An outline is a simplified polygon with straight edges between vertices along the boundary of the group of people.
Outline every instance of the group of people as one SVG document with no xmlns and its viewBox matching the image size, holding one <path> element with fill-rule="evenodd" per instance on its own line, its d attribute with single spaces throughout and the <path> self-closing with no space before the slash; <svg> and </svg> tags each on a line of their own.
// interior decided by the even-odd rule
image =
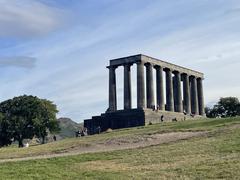
<svg viewBox="0 0 240 180">
<path fill-rule="evenodd" d="M 87 128 L 83 128 L 83 129 L 76 131 L 75 134 L 76 137 L 87 136 L 88 135 L 88 131 Z"/>
</svg>

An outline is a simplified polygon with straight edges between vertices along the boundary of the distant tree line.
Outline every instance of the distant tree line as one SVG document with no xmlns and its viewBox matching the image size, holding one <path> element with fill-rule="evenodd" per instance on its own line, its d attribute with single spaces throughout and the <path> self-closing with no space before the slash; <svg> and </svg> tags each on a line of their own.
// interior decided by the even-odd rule
<svg viewBox="0 0 240 180">
<path fill-rule="evenodd" d="M 238 98 L 236 97 L 223 97 L 225 98 L 220 98 L 220 100 L 211 108 L 207 107 L 205 108 L 206 116 L 210 118 L 223 117 L 230 117 L 239 116 L 240 114 L 240 103 Z"/>
<path fill-rule="evenodd" d="M 48 100 L 39 98 L 35 96 L 31 96 L 23 95 L 24 96 L 15 97 L 0 103 L 0 147 L 7 146 L 11 144 L 15 141 L 19 141 L 18 142 L 19 147 L 23 147 L 23 139 L 31 139 L 34 137 L 41 139 L 42 143 L 45 143 L 46 136 L 48 135 L 48 132 L 59 132 L 59 125 L 56 118 L 56 114 L 58 111 L 56 105 L 52 102 Z"/>
</svg>

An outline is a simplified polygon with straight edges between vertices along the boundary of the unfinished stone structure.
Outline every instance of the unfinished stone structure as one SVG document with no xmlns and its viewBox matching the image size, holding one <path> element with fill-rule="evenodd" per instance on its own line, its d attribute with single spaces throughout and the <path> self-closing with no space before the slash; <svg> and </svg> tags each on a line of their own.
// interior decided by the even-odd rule
<svg viewBox="0 0 240 180">
<path fill-rule="evenodd" d="M 178 121 L 193 118 L 200 118 L 205 116 L 204 111 L 204 104 L 203 87 L 202 83 L 203 79 L 203 73 L 202 73 L 176 65 L 144 55 L 140 54 L 132 56 L 111 60 L 110 59 L 110 64 L 107 68 L 109 69 L 109 107 L 106 112 L 98 116 L 94 116 L 90 119 L 84 121 L 84 127 L 88 128 L 89 134 L 94 134 L 100 127 L 102 132 L 109 128 L 114 129 L 131 127 L 163 122 L 164 121 Z M 116 72 L 116 69 L 120 66 L 124 66 L 124 110 L 117 110 Z M 132 108 L 132 99 L 131 76 L 131 67 L 133 64 L 137 64 L 137 108 Z M 156 79 L 156 88 L 155 88 L 153 80 Z M 156 74 L 156 78 L 152 76 Z M 153 73 L 154 69 L 156 73 Z"/>
</svg>

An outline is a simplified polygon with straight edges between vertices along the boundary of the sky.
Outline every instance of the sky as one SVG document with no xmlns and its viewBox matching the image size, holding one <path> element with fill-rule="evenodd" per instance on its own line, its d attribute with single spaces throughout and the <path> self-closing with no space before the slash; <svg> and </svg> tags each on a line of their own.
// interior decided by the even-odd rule
<svg viewBox="0 0 240 180">
<path fill-rule="evenodd" d="M 53 101 L 59 109 L 58 117 L 69 117 L 78 123 L 106 111 L 108 104 L 108 71 L 106 67 L 111 59 L 137 54 L 143 54 L 202 72 L 205 74 L 204 86 L 205 104 L 209 106 L 217 102 L 220 97 L 233 96 L 240 98 L 240 79 L 238 73 L 240 69 L 240 0 L 179 0 L 175 1 L 163 0 L 0 0 L 0 100 L 3 101 L 24 94 L 33 95 Z M 117 68 L 118 108 L 122 109 L 123 89 L 122 80 L 123 68 Z M 136 106 L 136 84 L 135 75 L 136 67 L 132 67 L 133 91 L 133 105 Z"/>
</svg>

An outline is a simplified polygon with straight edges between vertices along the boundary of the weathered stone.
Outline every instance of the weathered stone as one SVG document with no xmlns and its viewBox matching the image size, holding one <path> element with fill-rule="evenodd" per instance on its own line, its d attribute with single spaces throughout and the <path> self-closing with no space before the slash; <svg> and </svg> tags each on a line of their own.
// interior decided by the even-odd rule
<svg viewBox="0 0 240 180">
<path fill-rule="evenodd" d="M 195 115 L 198 115 L 199 113 L 198 100 L 197 85 L 196 81 L 196 77 L 192 76 L 190 78 L 191 96 L 191 113 Z"/>
<path fill-rule="evenodd" d="M 108 67 L 109 69 L 109 111 L 116 111 L 117 109 L 117 105 L 116 90 L 116 75 L 115 71 L 116 67 L 114 66 L 110 66 Z"/>
<path fill-rule="evenodd" d="M 189 80 L 189 76 L 187 74 L 183 74 L 183 96 L 184 110 L 186 114 L 190 114 L 191 112 L 191 108 L 190 95 Z"/>
<path fill-rule="evenodd" d="M 138 62 L 137 65 L 137 107 L 140 108 L 144 108 L 146 107 L 145 96 L 145 87 L 144 70 L 144 64 L 142 62 Z"/>
<path fill-rule="evenodd" d="M 125 64 L 124 67 L 124 109 L 131 109 L 132 107 L 132 103 L 131 88 L 131 64 Z"/>
<path fill-rule="evenodd" d="M 110 60 L 109 71 L 109 107 L 107 111 L 99 116 L 94 116 L 90 119 L 84 121 L 84 126 L 88 129 L 90 134 L 95 134 L 97 129 L 101 128 L 101 131 L 105 131 L 109 128 L 114 129 L 131 127 L 157 123 L 168 121 L 177 121 L 186 120 L 192 118 L 200 118 L 205 116 L 204 111 L 204 106 L 203 87 L 202 82 L 203 78 L 203 74 L 197 71 L 192 70 L 140 54 L 140 55 L 131 56 L 112 60 Z M 124 66 L 124 110 L 117 110 L 116 74 L 115 69 L 119 66 Z M 137 108 L 132 110 L 131 69 L 131 65 L 137 63 Z M 166 74 L 166 93 L 166 106 L 165 103 L 163 80 L 163 69 Z M 154 89 L 153 74 L 153 66 L 156 70 L 156 89 Z M 181 81 L 183 81 L 183 101 L 182 98 L 182 92 Z M 146 84 L 144 73 L 145 67 L 146 65 Z M 155 110 L 155 101 L 157 102 L 157 107 Z M 145 95 L 145 87 L 146 89 L 146 98 Z M 155 100 L 155 93 L 157 95 Z"/>
<path fill-rule="evenodd" d="M 152 64 L 148 63 L 146 65 L 146 74 L 147 88 L 146 86 L 147 92 L 147 108 L 155 108 L 154 95 L 153 79 L 153 68 Z"/>
<path fill-rule="evenodd" d="M 165 69 L 166 75 L 166 110 L 169 111 L 174 111 L 174 105 L 173 90 L 172 72 L 170 69 Z"/>
<path fill-rule="evenodd" d="M 198 96 L 199 110 L 199 114 L 203 116 L 205 115 L 204 106 L 204 102 L 203 89 L 202 80 L 203 79 L 199 78 L 197 80 L 197 86 Z"/>
<path fill-rule="evenodd" d="M 156 72 L 156 79 L 157 95 L 157 105 L 159 110 L 165 110 L 164 98 L 164 94 L 163 79 L 163 68 L 159 66 L 155 66 Z"/>
<path fill-rule="evenodd" d="M 181 83 L 181 76 L 179 72 L 175 71 L 174 74 L 175 75 L 174 78 L 175 84 L 174 82 L 174 87 L 175 91 L 174 92 L 174 96 L 175 112 L 183 112 L 182 102 L 182 98 Z"/>
</svg>

